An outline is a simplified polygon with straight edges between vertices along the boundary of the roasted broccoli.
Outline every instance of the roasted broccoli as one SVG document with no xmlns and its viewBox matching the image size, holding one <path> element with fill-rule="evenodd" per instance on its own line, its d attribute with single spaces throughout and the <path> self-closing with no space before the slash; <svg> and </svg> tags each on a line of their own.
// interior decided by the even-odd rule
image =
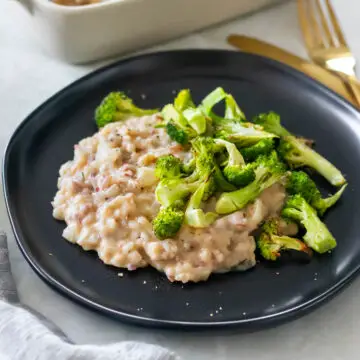
<svg viewBox="0 0 360 360">
<path fill-rule="evenodd" d="M 181 206 L 192 193 L 196 191 L 200 183 L 195 181 L 189 182 L 186 179 L 188 178 L 171 178 L 169 179 L 164 179 L 159 182 L 155 190 L 155 195 L 157 200 L 161 205 L 165 207 L 174 206 Z"/>
<path fill-rule="evenodd" d="M 295 250 L 304 253 L 309 256 L 312 254 L 311 249 L 298 239 L 283 234 L 278 230 L 281 226 L 280 224 L 283 220 L 280 218 L 270 218 L 262 227 L 262 231 L 260 235 L 257 239 L 257 246 L 262 256 L 266 259 L 272 261 L 278 260 L 281 256 L 282 252 L 291 250 Z"/>
<path fill-rule="evenodd" d="M 293 136 L 288 136 L 281 140 L 278 149 L 279 154 L 287 161 L 291 168 L 297 168 L 307 166 L 313 168 L 333 185 L 338 186 L 344 185 L 347 182 L 341 172 L 332 164 L 326 159 L 318 153 Z"/>
<path fill-rule="evenodd" d="M 95 115 L 95 120 L 98 127 L 100 128 L 112 122 L 123 121 L 133 116 L 137 117 L 154 114 L 160 110 L 158 109 L 142 109 L 136 106 L 130 98 L 126 96 L 124 92 L 112 92 L 105 97 L 102 101 L 100 105 L 96 108 Z"/>
<path fill-rule="evenodd" d="M 348 184 L 343 185 L 335 194 L 331 196 L 326 198 L 322 198 L 321 194 L 317 187 L 315 183 L 305 172 L 301 171 L 293 171 L 290 175 L 287 181 L 286 186 L 287 192 L 291 195 L 299 194 L 314 208 L 316 209 L 321 216 L 325 213 L 327 209 L 331 207 L 339 200 L 347 185 Z"/>
<path fill-rule="evenodd" d="M 292 236 L 297 234 L 298 232 L 298 227 L 296 223 L 289 219 L 285 219 L 281 217 L 270 217 L 262 226 L 262 230 L 270 234 L 280 235 L 278 236 L 287 235 Z"/>
<path fill-rule="evenodd" d="M 220 117 L 213 113 L 213 107 L 217 104 L 224 100 L 225 100 L 225 110 L 224 117 L 228 120 L 241 121 L 245 121 L 245 116 L 239 107 L 237 103 L 232 95 L 225 92 L 223 88 L 219 87 L 213 91 L 206 96 L 202 101 L 201 106 L 203 112 L 207 115 L 216 119 Z"/>
<path fill-rule="evenodd" d="M 197 169 L 205 168 L 207 172 L 211 167 L 215 182 L 219 190 L 226 191 L 233 191 L 237 188 L 234 185 L 227 181 L 217 163 L 215 159 L 216 146 L 213 138 L 209 137 L 199 137 L 192 142 L 193 150 L 197 159 Z"/>
<path fill-rule="evenodd" d="M 246 164 L 243 157 L 237 148 L 235 144 L 226 141 L 221 139 L 215 139 L 214 141 L 217 146 L 225 147 L 228 154 L 228 159 L 226 165 L 223 170 L 223 173 L 226 179 L 231 183 L 239 187 L 245 186 L 254 180 L 255 178 L 254 166 L 251 164 Z"/>
<path fill-rule="evenodd" d="M 165 207 L 174 206 L 182 208 L 189 196 L 191 196 L 185 211 L 185 220 L 188 225 L 194 227 L 208 227 L 216 218 L 218 214 L 210 213 L 205 214 L 201 208 L 202 203 L 208 199 L 215 192 L 216 188 L 214 169 L 215 163 L 213 153 L 213 139 L 208 138 L 198 137 L 192 142 L 195 159 L 195 169 L 192 174 L 185 178 L 181 178 L 163 179 L 158 185 L 155 192 L 157 200 Z"/>
<path fill-rule="evenodd" d="M 191 127 L 195 130 L 198 135 L 204 134 L 206 132 L 207 126 L 207 121 L 205 116 L 201 110 L 200 108 L 188 108 L 183 111 L 184 118 L 185 117 L 186 118 Z"/>
<path fill-rule="evenodd" d="M 181 176 L 181 173 L 183 165 L 180 159 L 170 154 L 171 155 L 166 155 L 161 157 L 157 159 L 156 164 L 155 170 L 155 174 L 159 179 L 172 178 L 176 178 Z"/>
<path fill-rule="evenodd" d="M 184 213 L 182 210 L 172 207 L 165 207 L 160 210 L 156 217 L 152 220 L 153 229 L 155 236 L 159 239 L 165 239 L 174 237 L 180 229 L 183 223 L 184 219 Z"/>
<path fill-rule="evenodd" d="M 194 172 L 196 165 L 196 160 L 193 156 L 191 159 L 186 162 L 182 163 L 182 172 L 186 174 L 190 174 Z"/>
<path fill-rule="evenodd" d="M 274 138 L 277 136 L 265 131 L 259 126 L 249 123 L 244 122 L 230 121 L 224 118 L 222 119 L 218 119 L 214 122 L 215 132 L 215 137 L 221 138 L 234 143 L 240 147 L 245 147 L 250 146 L 255 144 L 261 140 L 270 138 Z"/>
<path fill-rule="evenodd" d="M 307 253 L 307 255 L 311 255 L 311 250 L 301 241 L 295 238 L 283 235 L 284 236 L 272 235 L 265 232 L 262 232 L 257 241 L 257 245 L 263 258 L 267 260 L 275 261 L 279 259 L 283 251 L 295 250 L 296 251 Z"/>
<path fill-rule="evenodd" d="M 280 181 L 286 173 L 284 166 L 278 158 L 275 150 L 268 156 L 260 156 L 254 165 L 255 175 L 255 180 L 248 185 L 241 189 L 231 192 L 221 194 L 221 195 L 216 204 L 216 212 L 220 214 L 227 214 L 242 209 L 250 202 L 254 200 L 267 188 Z"/>
<path fill-rule="evenodd" d="M 250 146 L 265 138 L 274 138 L 276 135 L 263 131 L 262 126 L 257 126 L 251 123 L 247 122 L 244 114 L 239 107 L 232 95 L 226 93 L 220 86 L 203 99 L 201 106 L 202 111 L 212 119 L 216 138 L 221 138 L 235 143 L 240 146 Z M 213 108 L 215 105 L 225 99 L 225 111 L 224 116 L 217 115 L 213 112 Z"/>
<path fill-rule="evenodd" d="M 166 131 L 170 138 L 178 143 L 182 145 L 184 145 L 188 144 L 189 140 L 189 138 L 188 133 L 177 126 L 172 122 L 170 122 L 166 124 Z"/>
<path fill-rule="evenodd" d="M 180 91 L 174 101 L 174 105 L 177 110 L 181 112 L 188 108 L 195 108 L 195 105 L 192 99 L 191 93 L 189 89 L 184 89 Z"/>
<path fill-rule="evenodd" d="M 213 223 L 217 218 L 219 215 L 213 212 L 209 212 L 205 213 L 201 207 L 204 200 L 208 199 L 210 193 L 212 195 L 214 184 L 214 180 L 211 175 L 207 180 L 201 184 L 191 197 L 186 209 L 185 214 L 185 223 L 192 227 L 199 228 L 203 228 L 207 227 Z"/>
<path fill-rule="evenodd" d="M 280 117 L 277 113 L 273 112 L 269 112 L 267 113 L 263 113 L 256 116 L 253 120 L 254 123 L 263 127 L 265 131 L 275 134 L 279 137 L 284 137 L 291 136 L 291 133 L 282 126 L 280 121 Z"/>
<path fill-rule="evenodd" d="M 228 93 L 225 99 L 225 113 L 224 117 L 229 120 L 244 121 L 246 121 L 246 117 L 242 111 L 239 107 L 233 96 L 229 94 Z"/>
<path fill-rule="evenodd" d="M 210 145 L 213 139 L 198 137 L 192 142 L 195 159 L 195 169 L 189 176 L 185 177 L 162 179 L 157 186 L 155 192 L 156 198 L 159 203 L 166 207 L 176 204 L 183 203 L 190 195 L 196 191 L 201 184 L 208 181 L 209 177 L 213 176 L 215 163 L 213 155 Z M 210 197 L 215 190 L 215 185 L 213 187 L 207 186 L 205 196 Z M 209 182 L 209 184 L 213 184 L 213 182 Z"/>
<path fill-rule="evenodd" d="M 346 181 L 344 177 L 338 169 L 321 155 L 306 145 L 304 141 L 295 137 L 281 125 L 280 116 L 273 112 L 260 115 L 254 119 L 254 123 L 261 125 L 265 130 L 273 133 L 281 137 L 280 144 L 278 148 L 278 152 L 281 157 L 286 160 L 290 167 L 297 168 L 307 166 L 314 169 L 328 180 L 333 186 L 340 186 L 346 183 Z"/>
<path fill-rule="evenodd" d="M 183 117 L 187 120 L 188 124 L 193 128 L 198 135 L 205 133 L 207 126 L 207 122 L 206 117 L 200 108 L 196 108 L 196 107 L 192 99 L 191 94 L 189 89 L 185 89 L 180 91 L 174 101 L 174 107 L 178 112 L 182 113 Z"/>
<path fill-rule="evenodd" d="M 301 195 L 297 194 L 289 197 L 281 214 L 286 218 L 292 219 L 302 225 L 306 229 L 306 233 L 303 238 L 306 244 L 315 251 L 319 253 L 325 253 L 335 248 L 337 244 L 335 239 L 325 224 L 319 218 L 315 209 L 313 209 Z"/>
<path fill-rule="evenodd" d="M 201 107 L 206 115 L 210 116 L 213 115 L 212 110 L 215 105 L 219 103 L 227 97 L 227 94 L 222 87 L 218 87 L 210 93 L 203 99 L 201 103 Z"/>
<path fill-rule="evenodd" d="M 162 114 L 165 124 L 166 130 L 170 138 L 175 141 L 183 145 L 188 143 L 189 139 L 196 137 L 196 133 L 182 113 L 175 108 L 173 104 L 167 104 L 162 110 Z"/>
<path fill-rule="evenodd" d="M 265 155 L 269 154 L 273 151 L 275 147 L 275 143 L 274 139 L 270 138 L 266 138 L 266 139 L 261 140 L 252 146 L 241 148 L 241 153 L 246 161 L 249 162 L 254 161 L 261 155 Z"/>
</svg>

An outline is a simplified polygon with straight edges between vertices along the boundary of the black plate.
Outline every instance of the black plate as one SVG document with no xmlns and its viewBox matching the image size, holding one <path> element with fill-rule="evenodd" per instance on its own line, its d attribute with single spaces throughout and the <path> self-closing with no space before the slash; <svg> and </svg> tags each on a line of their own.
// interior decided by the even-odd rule
<svg viewBox="0 0 360 360">
<path fill-rule="evenodd" d="M 248 329 L 273 325 L 300 315 L 329 299 L 357 274 L 360 263 L 360 235 L 358 226 L 360 191 L 360 114 L 347 102 L 313 80 L 279 63 L 260 57 L 235 52 L 191 50 L 151 54 L 119 62 L 84 77 L 54 96 L 30 115 L 14 133 L 6 150 L 3 173 L 5 195 L 9 213 L 18 243 L 24 255 L 36 272 L 51 285 L 74 300 L 117 318 L 145 325 L 169 327 L 205 327 L 236 326 Z M 131 273 L 124 272 L 124 278 L 117 276 L 119 269 L 104 266 L 95 255 L 65 241 L 61 236 L 64 224 L 53 219 L 51 201 L 55 193 L 59 166 L 73 157 L 73 144 L 97 131 L 93 119 L 94 108 L 109 91 L 120 89 L 126 90 L 142 107 L 159 107 L 173 100 L 175 89 L 191 88 L 196 102 L 217 86 L 222 86 L 233 94 L 249 118 L 257 113 L 270 110 L 279 111 L 285 124 L 291 131 L 316 140 L 317 149 L 344 172 L 350 184 L 341 201 L 326 217 L 326 222 L 339 242 L 335 253 L 314 258 L 310 264 L 290 264 L 275 268 L 262 263 L 246 273 L 234 273 L 212 276 L 207 282 L 187 285 L 172 284 L 161 274 L 151 269 L 144 269 Z M 332 190 L 324 184 L 324 190 Z"/>
</svg>

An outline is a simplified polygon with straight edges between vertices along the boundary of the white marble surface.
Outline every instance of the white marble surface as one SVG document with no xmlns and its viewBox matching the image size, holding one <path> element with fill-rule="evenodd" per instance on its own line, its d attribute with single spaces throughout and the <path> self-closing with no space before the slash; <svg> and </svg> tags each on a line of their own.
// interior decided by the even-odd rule
<svg viewBox="0 0 360 360">
<path fill-rule="evenodd" d="M 12 267 L 23 302 L 35 308 L 56 322 L 71 338 L 80 343 L 105 343 L 129 339 L 157 343 L 175 350 L 186 359 L 204 360 L 209 359 L 226 360 L 244 359 L 271 360 L 301 360 L 305 359 L 352 360 L 359 357 L 360 345 L 358 338 L 360 331 L 360 279 L 356 280 L 349 288 L 332 301 L 309 315 L 293 322 L 274 329 L 247 335 L 193 334 L 151 330 L 127 326 L 87 310 L 62 297 L 47 286 L 35 275 L 23 258 L 15 244 L 7 217 L 4 203 L 1 196 L 0 203 L 0 227 L 8 231 L 10 246 Z M 74 66 L 62 63 L 48 56 L 40 50 L 32 32 L 31 19 L 15 0 L 0 0 L 0 146 L 2 152 L 9 137 L 15 128 L 26 115 L 56 91 L 100 65 L 82 66 Z M 224 41 L 225 36 L 231 32 L 252 35 L 274 43 L 301 56 L 306 56 L 297 22 L 296 5 L 293 1 L 245 19 L 240 19 L 213 29 L 158 47 L 155 49 L 196 47 L 228 48 Z M 343 24 L 345 31 L 354 53 L 360 60 L 360 2 L 353 0 L 334 0 Z"/>
</svg>

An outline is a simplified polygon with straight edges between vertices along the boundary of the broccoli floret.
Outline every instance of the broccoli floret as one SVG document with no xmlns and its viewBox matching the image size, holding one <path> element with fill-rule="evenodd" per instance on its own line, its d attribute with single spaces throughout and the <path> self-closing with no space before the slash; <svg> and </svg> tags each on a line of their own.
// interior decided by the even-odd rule
<svg viewBox="0 0 360 360">
<path fill-rule="evenodd" d="M 263 224 L 262 228 L 262 232 L 257 239 L 257 246 L 259 249 L 262 256 L 266 259 L 272 261 L 276 261 L 281 257 L 281 253 L 285 251 L 291 250 L 295 250 L 306 254 L 310 257 L 312 254 L 311 249 L 306 246 L 303 242 L 298 239 L 287 236 L 282 234 L 280 230 L 284 221 L 283 219 L 279 218 L 271 218 Z"/>
<path fill-rule="evenodd" d="M 172 140 L 177 142 L 182 145 L 184 145 L 188 144 L 189 140 L 189 138 L 187 132 L 183 130 L 176 126 L 173 122 L 170 122 L 166 124 L 166 131 L 169 136 Z"/>
<path fill-rule="evenodd" d="M 318 153 L 293 136 L 287 136 L 282 139 L 278 148 L 279 153 L 287 162 L 291 168 L 298 168 L 307 166 L 314 169 L 326 179 L 334 186 L 340 186 L 345 184 L 346 180 L 340 171 L 326 159 Z"/>
<path fill-rule="evenodd" d="M 182 114 L 182 112 L 178 111 L 172 104 L 168 104 L 163 107 L 161 114 L 165 122 L 165 123 L 172 122 L 177 126 L 182 129 L 186 131 L 190 131 L 192 130 L 188 123 L 186 119 Z"/>
<path fill-rule="evenodd" d="M 278 260 L 280 258 L 283 251 L 295 250 L 296 251 L 303 252 L 310 256 L 311 255 L 311 251 L 303 242 L 298 239 L 287 236 L 270 235 L 264 231 L 259 237 L 257 241 L 257 245 L 263 258 L 267 260 L 274 261 Z"/>
<path fill-rule="evenodd" d="M 275 138 L 276 135 L 265 131 L 259 126 L 246 122 L 231 121 L 224 118 L 217 118 L 215 122 L 215 137 L 223 139 L 234 143 L 240 147 L 245 147 L 253 145 L 260 141 L 264 139 Z"/>
<path fill-rule="evenodd" d="M 159 179 L 172 178 L 180 177 L 181 176 L 182 164 L 181 160 L 174 156 L 170 154 L 171 155 L 166 155 L 161 157 L 157 159 L 156 164 L 155 170 L 155 174 Z"/>
<path fill-rule="evenodd" d="M 245 121 L 245 116 L 238 116 L 234 115 L 229 118 L 225 116 L 224 118 L 218 117 L 219 116 L 214 117 L 215 127 L 215 136 L 235 143 L 241 147 L 245 147 L 253 145 L 264 139 L 271 139 L 277 137 L 277 134 L 267 130 L 262 127 L 263 126 L 253 124 Z M 230 109 L 235 106 L 231 106 L 233 100 L 230 96 L 226 98 L 227 102 L 227 108 L 228 112 L 233 113 L 237 113 L 236 106 L 234 111 Z M 242 113 L 240 109 L 238 110 Z"/>
<path fill-rule="evenodd" d="M 190 174 L 194 172 L 195 170 L 196 165 L 196 161 L 194 157 L 192 157 L 189 161 L 182 163 L 182 172 L 186 174 Z"/>
<path fill-rule="evenodd" d="M 188 143 L 189 139 L 193 138 L 197 135 L 181 112 L 178 111 L 172 104 L 168 104 L 163 108 L 162 113 L 163 118 L 165 123 L 166 130 L 170 138 L 175 141 L 183 145 Z"/>
<path fill-rule="evenodd" d="M 296 235 L 298 231 L 297 224 L 292 221 L 288 219 L 285 219 L 281 217 L 270 217 L 262 226 L 262 230 L 270 234 L 273 234 L 281 236 L 284 235 Z M 294 227 L 295 224 L 295 229 Z"/>
<path fill-rule="evenodd" d="M 195 108 L 195 105 L 192 99 L 191 93 L 189 89 L 184 89 L 180 91 L 174 101 L 174 105 L 177 110 L 181 112 L 188 108 Z"/>
<path fill-rule="evenodd" d="M 221 139 L 215 139 L 215 144 L 222 147 L 225 147 L 229 156 L 226 165 L 223 170 L 223 173 L 226 179 L 231 183 L 239 187 L 247 185 L 255 179 L 255 175 L 254 168 L 252 164 L 246 164 L 243 157 L 237 148 L 235 144 L 226 141 Z"/>
<path fill-rule="evenodd" d="M 184 211 L 171 207 L 165 207 L 167 208 L 162 208 L 152 222 L 154 234 L 159 239 L 165 239 L 174 237 L 180 229 L 183 223 L 184 219 Z"/>
<path fill-rule="evenodd" d="M 105 97 L 102 101 L 100 105 L 96 108 L 95 115 L 95 120 L 98 127 L 100 128 L 110 123 L 118 121 L 123 121 L 131 117 L 135 116 L 139 117 L 156 113 L 160 110 L 158 109 L 142 109 L 136 106 L 130 98 L 126 96 L 124 92 L 112 92 Z"/>
<path fill-rule="evenodd" d="M 326 198 L 322 198 L 321 194 L 317 187 L 315 183 L 305 172 L 301 171 L 293 171 L 290 175 L 287 181 L 286 186 L 287 191 L 290 195 L 294 195 L 298 194 L 302 196 L 310 205 L 316 209 L 321 216 L 325 213 L 327 209 L 333 206 L 340 198 L 342 194 L 347 186 L 347 184 L 343 185 L 335 194 L 331 196 Z"/>
<path fill-rule="evenodd" d="M 170 110 L 172 114 L 174 109 L 178 112 L 185 118 L 187 122 L 195 131 L 199 135 L 205 133 L 207 126 L 207 122 L 206 118 L 201 109 L 196 107 L 192 99 L 191 94 L 189 89 L 182 89 L 178 94 L 174 101 L 174 108 Z M 182 124 L 186 126 L 186 121 Z M 170 111 L 167 107 L 166 111 Z M 175 116 L 173 113 L 171 117 Z"/>
<path fill-rule="evenodd" d="M 194 139 L 191 143 L 194 156 L 196 160 L 196 166 L 198 171 L 203 172 L 203 171 L 207 173 L 213 170 L 214 163 L 214 159 L 215 145 L 214 140 L 210 137 L 205 137 L 201 136 L 203 137 L 198 137 Z"/>
<path fill-rule="evenodd" d="M 237 166 L 232 166 L 228 165 L 224 168 L 223 172 L 228 181 L 238 187 L 242 187 L 247 185 L 253 181 L 255 180 L 255 172 L 253 167 L 252 164 L 248 164 L 241 167 Z"/>
<path fill-rule="evenodd" d="M 278 136 L 279 137 L 284 137 L 292 135 L 282 126 L 280 121 L 280 117 L 277 113 L 273 112 L 269 112 L 267 113 L 263 113 L 256 116 L 253 120 L 254 123 L 258 125 L 262 126 L 265 131 L 272 133 Z"/>
<path fill-rule="evenodd" d="M 235 191 L 237 187 L 228 181 L 226 179 L 224 175 L 221 170 L 217 164 L 215 164 L 214 171 L 214 177 L 216 185 L 219 190 L 228 192 L 229 191 Z"/>
<path fill-rule="evenodd" d="M 174 178 L 170 179 L 164 179 L 159 182 L 155 190 L 155 196 L 157 200 L 161 205 L 165 207 L 174 206 L 178 206 L 184 203 L 184 201 L 199 187 L 199 182 L 188 182 L 183 178 Z"/>
<path fill-rule="evenodd" d="M 252 146 L 241 148 L 241 153 L 246 161 L 249 162 L 256 160 L 259 156 L 264 155 L 270 154 L 275 147 L 275 143 L 274 139 L 270 138 L 266 138 L 266 139 L 261 140 Z"/>
<path fill-rule="evenodd" d="M 187 177 L 164 179 L 161 180 L 158 184 L 155 191 L 155 195 L 158 202 L 165 207 L 184 202 L 190 195 L 196 191 L 201 184 L 208 181 L 208 185 L 214 183 L 207 180 L 213 176 L 214 168 L 214 159 L 211 152 L 208 150 L 211 139 L 199 137 L 193 140 L 193 148 L 195 155 L 195 171 Z M 215 190 L 215 186 L 205 188 L 207 189 L 205 196 L 210 197 Z"/>
<path fill-rule="evenodd" d="M 278 149 L 279 154 L 288 162 L 291 168 L 297 168 L 307 166 L 314 169 L 328 180 L 333 186 L 341 186 L 347 182 L 339 170 L 327 160 L 308 146 L 306 144 L 303 140 L 297 138 L 282 126 L 280 120 L 280 116 L 273 112 L 260 115 L 254 119 L 254 123 L 261 125 L 267 131 L 278 135 L 281 139 Z"/>
<path fill-rule="evenodd" d="M 316 210 L 311 207 L 301 195 L 294 195 L 289 197 L 282 212 L 282 215 L 299 223 L 306 229 L 306 233 L 303 238 L 306 244 L 315 251 L 319 253 L 325 253 L 335 248 L 337 244 L 335 239 L 325 224 L 320 219 L 317 214 Z"/>
<path fill-rule="evenodd" d="M 185 212 L 185 221 L 189 226 L 197 228 L 205 228 L 212 224 L 217 218 L 219 215 L 213 212 L 209 212 L 205 213 L 201 208 L 202 202 L 209 198 L 208 194 L 213 191 L 213 178 L 210 177 L 206 182 L 203 182 L 193 194 L 191 197 Z"/>
<path fill-rule="evenodd" d="M 225 99 L 225 113 L 224 117 L 229 120 L 244 121 L 246 121 L 246 118 L 244 114 L 231 94 L 227 94 L 226 98 Z"/>
<path fill-rule="evenodd" d="M 263 156 L 259 157 L 255 164 L 255 180 L 243 188 L 232 192 L 224 193 L 221 195 L 216 204 L 216 212 L 220 214 L 227 214 L 242 209 L 250 202 L 256 199 L 263 191 L 281 180 L 284 176 L 286 174 L 284 166 L 279 160 L 275 151 L 274 151 L 268 156 Z"/>
<path fill-rule="evenodd" d="M 192 143 L 194 153 L 195 152 L 197 160 L 197 167 L 199 170 L 205 167 L 205 171 L 208 172 L 210 168 L 215 180 L 216 185 L 220 190 L 225 191 L 233 191 L 237 188 L 233 184 L 229 183 L 224 176 L 215 160 L 215 156 L 216 148 L 215 143 L 213 138 L 207 137 L 197 137 Z"/>
</svg>

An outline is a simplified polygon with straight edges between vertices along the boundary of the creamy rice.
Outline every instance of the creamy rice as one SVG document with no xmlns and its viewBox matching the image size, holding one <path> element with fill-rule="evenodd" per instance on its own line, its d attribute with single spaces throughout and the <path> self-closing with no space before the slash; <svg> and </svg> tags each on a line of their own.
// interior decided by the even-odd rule
<svg viewBox="0 0 360 360">
<path fill-rule="evenodd" d="M 155 198 L 154 192 L 157 182 L 154 172 L 155 162 L 158 157 L 171 153 L 183 160 L 188 160 L 190 155 L 178 144 L 172 141 L 162 128 L 154 128 L 160 119 L 155 115 L 139 118 L 132 118 L 125 122 L 113 123 L 106 126 L 93 136 L 82 140 L 74 148 L 74 159 L 62 165 L 58 182 L 58 191 L 53 202 L 53 216 L 57 219 L 65 221 L 67 226 L 63 233 L 64 238 L 79 245 L 85 250 L 97 251 L 99 258 L 106 264 L 131 270 L 150 265 L 166 274 L 169 280 L 185 282 L 206 280 L 212 272 L 224 272 L 236 269 L 245 270 L 255 265 L 255 240 L 250 234 L 268 216 L 281 210 L 285 196 L 285 191 L 281 185 L 275 185 L 264 192 L 255 202 L 244 209 L 219 219 L 207 229 L 195 229 L 184 225 L 174 239 L 158 240 L 153 233 L 151 222 L 161 207 Z M 211 208 L 214 202 L 214 198 L 207 206 Z"/>
</svg>

